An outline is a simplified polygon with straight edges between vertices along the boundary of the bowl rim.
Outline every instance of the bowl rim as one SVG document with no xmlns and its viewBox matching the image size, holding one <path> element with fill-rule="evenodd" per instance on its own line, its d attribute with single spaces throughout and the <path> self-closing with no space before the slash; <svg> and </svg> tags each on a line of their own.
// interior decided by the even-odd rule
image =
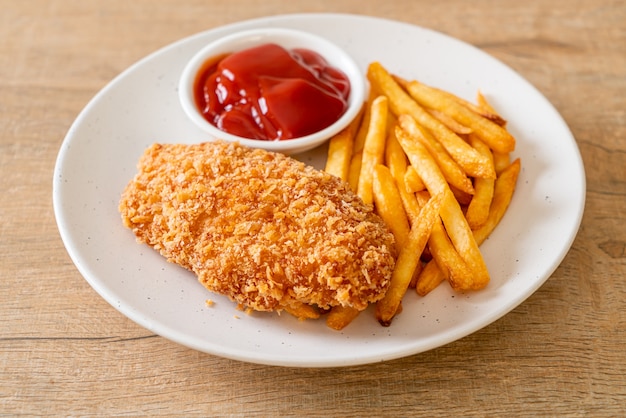
<svg viewBox="0 0 626 418">
<path fill-rule="evenodd" d="M 228 142 L 237 142 L 244 146 L 282 152 L 302 152 L 321 145 L 350 124 L 360 111 L 365 99 L 366 88 L 364 75 L 353 58 L 344 50 L 326 38 L 313 33 L 292 29 L 271 27 L 246 30 L 230 34 L 210 42 L 196 52 L 184 67 L 179 82 L 178 90 L 180 103 L 187 116 L 195 125 L 214 139 L 219 139 Z M 348 107 L 342 116 L 332 124 L 317 132 L 301 137 L 282 140 L 263 140 L 240 137 L 221 130 L 212 124 L 203 117 L 196 106 L 194 94 L 194 85 L 197 73 L 208 59 L 223 53 L 235 52 L 270 42 L 278 44 L 288 49 L 300 47 L 310 49 L 320 54 L 332 66 L 341 70 L 347 76 L 350 83 L 350 94 L 348 98 Z"/>
</svg>

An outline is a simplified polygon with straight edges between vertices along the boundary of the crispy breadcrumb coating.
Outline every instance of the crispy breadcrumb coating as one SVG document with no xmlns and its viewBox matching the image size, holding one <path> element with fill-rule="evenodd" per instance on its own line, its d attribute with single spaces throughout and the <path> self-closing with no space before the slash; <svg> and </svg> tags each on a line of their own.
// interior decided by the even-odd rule
<svg viewBox="0 0 626 418">
<path fill-rule="evenodd" d="M 147 149 L 138 164 L 138 173 L 124 190 L 119 207 L 124 224 L 134 232 L 138 240 L 152 246 L 169 260 L 194 272 L 207 289 L 225 295 L 245 308 L 263 311 L 280 310 L 304 304 L 326 309 L 340 304 L 362 310 L 382 297 L 388 287 L 394 264 L 394 238 L 382 220 L 339 179 L 283 155 L 220 142 L 211 142 L 195 145 L 153 145 Z"/>
</svg>

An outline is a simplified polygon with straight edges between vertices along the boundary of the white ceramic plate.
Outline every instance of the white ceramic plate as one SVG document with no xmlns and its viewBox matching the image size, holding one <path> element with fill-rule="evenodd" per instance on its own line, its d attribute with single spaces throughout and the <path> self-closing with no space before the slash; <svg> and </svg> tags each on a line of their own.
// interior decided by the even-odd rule
<svg viewBox="0 0 626 418">
<path fill-rule="evenodd" d="M 70 255 L 80 272 L 100 295 L 123 314 L 149 330 L 185 346 L 224 357 L 265 364 L 307 367 L 342 366 L 384 361 L 429 350 L 457 340 L 499 319 L 536 291 L 555 270 L 571 246 L 581 221 L 585 197 L 585 179 L 582 161 L 573 136 L 559 114 L 536 89 L 508 67 L 478 49 L 437 32 L 402 23 L 360 16 L 316 14 L 276 16 L 229 25 L 184 39 L 150 55 L 125 71 L 95 96 L 78 117 L 68 133 L 59 152 L 53 180 L 53 201 L 60 233 Z M 368 310 L 341 333 L 328 329 L 323 321 L 299 321 L 286 314 L 243 314 L 226 298 L 207 292 L 190 273 L 168 262 L 147 246 L 137 244 L 131 232 L 123 227 L 116 207 L 122 190 L 135 173 L 136 162 L 146 147 L 155 142 L 200 142 L 205 135 L 189 121 L 180 108 L 176 90 L 180 74 L 187 61 L 208 42 L 229 33 L 264 26 L 295 28 L 323 35 L 349 51 L 363 70 L 375 59 L 397 74 L 438 86 L 472 100 L 479 88 L 505 117 L 518 142 L 515 156 L 521 157 L 523 167 L 514 199 L 503 221 L 482 249 L 493 280 L 485 290 L 469 294 L 456 294 L 445 284 L 423 299 L 410 292 L 405 296 L 404 310 L 388 328 L 381 327 Z M 325 150 L 319 148 L 299 157 L 319 168 L 323 166 Z M 213 307 L 206 307 L 205 299 L 216 301 Z"/>
</svg>

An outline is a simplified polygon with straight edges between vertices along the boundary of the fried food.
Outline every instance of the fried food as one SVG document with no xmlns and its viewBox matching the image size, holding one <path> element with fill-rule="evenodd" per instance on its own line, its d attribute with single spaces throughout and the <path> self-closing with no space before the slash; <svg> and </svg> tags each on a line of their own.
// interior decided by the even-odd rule
<svg viewBox="0 0 626 418">
<path fill-rule="evenodd" d="M 354 148 L 348 177 L 352 188 L 371 177 L 374 207 L 395 235 L 399 254 L 387 293 L 376 305 L 376 317 L 382 325 L 388 325 L 401 310 L 404 297 L 408 288 L 415 287 L 417 295 L 424 296 L 445 281 L 456 291 L 464 292 L 483 289 L 490 282 L 490 275 L 479 247 L 504 216 L 515 189 L 520 166 L 519 158 L 511 164 L 511 153 L 515 147 L 515 139 L 506 129 L 506 122 L 479 91 L 476 105 L 446 91 L 428 86 L 417 81 L 409 81 L 389 72 L 377 61 L 368 66 L 367 76 L 370 83 L 370 105 L 366 107 Z M 327 324 L 334 329 L 342 329 L 359 314 L 347 309 L 334 309 L 329 313 Z M 387 99 L 387 115 L 383 138 L 381 134 L 384 120 L 372 105 L 377 101 L 380 105 L 382 97 Z M 366 160 L 366 141 L 357 138 L 376 138 L 374 150 Z M 364 196 L 370 186 L 357 189 Z M 369 123 L 377 118 L 379 123 Z"/>
<path fill-rule="evenodd" d="M 124 190 L 119 207 L 124 224 L 134 232 L 138 240 L 155 248 L 168 260 L 193 271 L 204 286 L 211 291 L 226 295 L 245 309 L 268 311 L 307 312 L 306 317 L 314 316 L 302 304 L 323 310 L 338 306 L 361 310 L 382 298 L 389 285 L 396 257 L 394 237 L 379 216 L 339 179 L 283 155 L 220 142 L 192 145 L 153 145 L 147 149 L 138 164 L 138 173 Z"/>
<path fill-rule="evenodd" d="M 354 146 L 355 139 L 364 111 L 363 107 L 360 112 L 348 126 L 338 133 L 333 136 L 329 141 L 329 145 L 326 164 L 323 170 L 338 177 L 345 181 L 348 181 L 351 162 Z"/>
<path fill-rule="evenodd" d="M 398 117 L 403 114 L 411 115 L 421 125 L 430 131 L 433 136 L 437 139 L 450 155 L 465 171 L 469 176 L 491 178 L 495 175 L 485 158 L 445 125 L 429 113 L 406 92 L 402 88 L 388 71 L 378 62 L 373 62 L 368 67 L 367 76 L 370 83 L 388 97 L 390 110 Z M 445 114 L 445 109 L 441 111 Z"/>
<path fill-rule="evenodd" d="M 414 80 L 408 83 L 406 89 L 413 98 L 422 105 L 448 114 L 454 119 L 461 124 L 468 127 L 494 150 L 503 153 L 512 152 L 515 148 L 515 138 L 504 128 L 481 114 L 473 112 L 472 110 L 460 103 L 456 96 L 438 89 L 436 89 Z"/>
<path fill-rule="evenodd" d="M 392 319 L 398 311 L 402 300 L 413 277 L 415 271 L 420 261 L 417 255 L 422 253 L 428 241 L 433 225 L 439 217 L 439 212 L 443 200 L 443 196 L 437 196 L 431 199 L 422 207 L 417 223 L 412 226 L 406 244 L 400 251 L 391 281 L 391 285 L 384 298 L 377 303 L 376 310 L 376 316 L 382 326 L 389 326 Z"/>
<path fill-rule="evenodd" d="M 372 187 L 373 179 L 373 170 L 376 165 L 383 162 L 385 154 L 385 147 L 387 127 L 388 111 L 388 99 L 384 96 L 380 96 L 372 101 L 368 132 L 364 143 L 361 168 L 357 189 L 358 194 L 366 204 L 373 204 L 373 191 Z"/>
</svg>

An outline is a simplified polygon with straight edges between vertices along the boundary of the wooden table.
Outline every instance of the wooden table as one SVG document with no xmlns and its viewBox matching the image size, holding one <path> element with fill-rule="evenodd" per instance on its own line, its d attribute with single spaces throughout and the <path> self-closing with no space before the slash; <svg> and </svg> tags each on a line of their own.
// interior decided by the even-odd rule
<svg viewBox="0 0 626 418">
<path fill-rule="evenodd" d="M 87 415 L 139 414 L 144 415 L 265 416 L 288 415 L 325 416 L 619 416 L 626 413 L 626 174 L 626 6 L 619 0 L 432 1 L 318 0 L 312 2 L 192 0 L 160 1 L 0 0 L 0 414 Z M 493 324 L 465 338 L 429 352 L 380 364 L 345 368 L 301 369 L 261 366 L 211 356 L 177 345 L 134 324 L 101 299 L 80 275 L 63 247 L 54 219 L 51 198 L 52 176 L 56 155 L 69 126 L 91 97 L 116 75 L 142 57 L 182 37 L 228 23 L 262 16 L 299 12 L 343 12 L 384 17 L 435 29 L 477 46 L 517 70 L 554 104 L 575 134 L 587 171 L 587 206 L 579 233 L 566 259 L 542 288 L 515 310 Z"/>
</svg>

